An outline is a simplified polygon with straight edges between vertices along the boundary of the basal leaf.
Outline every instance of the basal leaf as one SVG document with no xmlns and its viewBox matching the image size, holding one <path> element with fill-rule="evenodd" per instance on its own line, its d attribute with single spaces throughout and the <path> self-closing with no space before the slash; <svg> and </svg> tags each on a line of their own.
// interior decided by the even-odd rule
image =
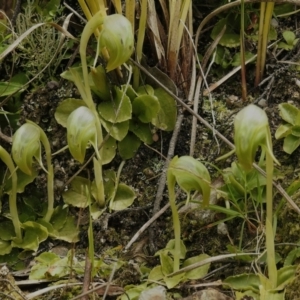
<svg viewBox="0 0 300 300">
<path fill-rule="evenodd" d="M 283 149 L 286 153 L 290 154 L 294 152 L 298 147 L 300 144 L 300 138 L 293 135 L 288 135 L 284 140 Z"/>
<path fill-rule="evenodd" d="M 57 122 L 64 127 L 68 126 L 67 125 L 67 120 L 70 114 L 75 110 L 81 106 L 86 106 L 85 102 L 83 100 L 71 98 L 68 98 L 61 102 L 56 109 L 55 114 L 56 115 L 54 115 Z"/>
<path fill-rule="evenodd" d="M 157 116 L 152 119 L 152 124 L 156 126 L 156 127 L 165 131 L 172 131 L 174 128 L 176 122 L 177 116 L 177 109 L 175 100 L 166 92 L 161 88 L 159 88 L 155 90 L 155 96 L 156 96 L 158 100 L 160 105 L 160 109 L 157 115 Z"/>
<path fill-rule="evenodd" d="M 287 43 L 289 45 L 293 46 L 293 43 L 296 37 L 294 33 L 294 32 L 286 30 L 287 31 L 285 31 L 282 33 L 283 37 Z"/>
<path fill-rule="evenodd" d="M 116 93 L 114 99 L 111 101 L 107 101 L 103 102 L 98 105 L 98 111 L 102 118 L 106 120 L 107 121 L 114 123 L 118 123 L 126 121 L 131 119 L 132 108 L 130 99 L 129 98 L 123 91 L 116 87 L 115 91 Z"/>
<path fill-rule="evenodd" d="M 136 91 L 136 92 L 139 96 L 144 95 L 148 95 L 153 96 L 154 94 L 154 90 L 152 86 L 148 85 L 143 85 L 145 86 L 139 86 L 137 90 Z"/>
<path fill-rule="evenodd" d="M 91 184 L 89 180 L 83 177 L 77 176 L 72 180 L 72 181 L 68 190 L 63 193 L 62 196 L 65 203 L 76 207 L 83 208 L 87 207 L 88 205 L 88 201 L 86 193 L 86 191 L 90 188 Z"/>
<path fill-rule="evenodd" d="M 190 271 L 186 272 L 184 277 L 187 279 L 193 280 L 194 279 L 200 279 L 207 275 L 208 271 L 210 267 L 210 264 L 206 264 L 202 266 L 201 266 Z M 185 260 L 182 266 L 182 267 L 186 267 L 190 265 L 194 264 L 210 257 L 210 256 L 206 254 L 202 254 L 197 256 L 189 258 L 190 259 Z"/>
<path fill-rule="evenodd" d="M 123 122 L 117 123 L 114 124 L 108 121 L 107 121 L 100 116 L 100 120 L 103 127 L 105 128 L 106 132 L 110 132 L 109 133 L 112 137 L 118 141 L 122 141 L 127 134 L 129 129 L 129 122 L 128 120 Z"/>
<path fill-rule="evenodd" d="M 129 132 L 125 138 L 120 142 L 118 144 L 118 148 L 120 156 L 125 160 L 133 157 L 138 149 L 141 143 L 141 141 L 137 136 L 132 133 Z"/>
<path fill-rule="evenodd" d="M 8 241 L 13 240 L 11 239 L 15 237 L 15 233 L 13 223 L 10 221 L 2 221 L 0 225 L 0 241 Z"/>
<path fill-rule="evenodd" d="M 110 136 L 104 143 L 102 149 L 102 156 L 101 161 L 102 165 L 104 165 L 109 163 L 112 161 L 116 154 L 116 147 L 117 149 L 116 141 L 114 138 Z"/>
<path fill-rule="evenodd" d="M 129 130 L 133 132 L 139 139 L 147 144 L 149 144 L 153 143 L 152 133 L 150 128 L 148 124 L 143 123 L 137 120 L 131 120 L 129 124 Z"/>
<path fill-rule="evenodd" d="M 157 114 L 160 110 L 160 105 L 158 100 L 155 96 L 151 96 L 146 94 L 145 95 L 139 96 L 135 98 L 132 104 L 132 109 L 134 114 L 138 117 L 141 122 L 145 123 L 149 123 L 151 120 L 156 118 Z"/>
<path fill-rule="evenodd" d="M 280 139 L 285 137 L 289 135 L 290 134 L 291 134 L 293 127 L 293 125 L 291 124 L 285 123 L 287 124 L 282 124 L 278 127 L 276 131 L 275 136 L 276 139 Z"/>
<path fill-rule="evenodd" d="M 291 134 L 297 137 L 300 137 L 300 126 L 298 125 L 294 126 L 293 126 Z"/>
<path fill-rule="evenodd" d="M 227 26 L 228 20 L 224 18 L 220 20 L 219 20 L 215 26 L 214 27 L 211 33 L 211 37 L 214 41 L 215 40 L 223 29 L 224 26 L 227 25 L 226 28 L 225 32 L 219 42 L 220 45 L 227 47 L 235 47 L 239 46 L 240 42 L 240 36 L 239 34 L 234 32 L 232 28 L 232 26 Z"/>
<path fill-rule="evenodd" d="M 0 239 L 0 253 L 1 257 L 3 255 L 9 254 L 11 252 L 12 248 L 11 241 L 5 241 Z"/>
<path fill-rule="evenodd" d="M 257 275 L 253 274 L 242 274 L 235 276 L 231 276 L 227 278 L 223 281 L 223 285 L 224 284 L 235 290 L 250 290 L 254 292 L 259 293 L 260 279 Z"/>
<path fill-rule="evenodd" d="M 299 125 L 300 121 L 299 114 L 299 110 L 294 106 L 288 103 L 281 103 L 283 104 L 279 104 L 280 115 L 282 118 L 284 120 L 290 124 L 295 125 Z"/>
<path fill-rule="evenodd" d="M 116 173 L 112 170 L 105 170 L 103 173 L 103 178 L 105 194 L 107 201 L 109 201 L 113 195 L 114 193 L 115 184 L 116 180 Z"/>
<path fill-rule="evenodd" d="M 133 202 L 136 197 L 134 190 L 130 187 L 124 184 L 119 184 L 117 188 L 116 194 L 113 200 L 111 200 L 110 205 L 110 209 L 115 210 L 122 210 L 128 208 Z"/>
<path fill-rule="evenodd" d="M 67 216 L 63 227 L 58 231 L 58 235 L 57 239 L 58 239 L 71 243 L 75 243 L 79 241 L 79 236 L 78 238 L 79 232 L 79 231 L 76 225 L 76 222 L 74 217 L 72 216 Z"/>
<path fill-rule="evenodd" d="M 23 84 L 21 84 L 14 82 L 0 82 L 0 97 L 3 97 L 14 94 L 16 92 L 23 87 Z"/>
<path fill-rule="evenodd" d="M 47 228 L 35 222 L 29 221 L 24 223 L 23 222 L 22 226 L 24 229 L 25 233 L 22 242 L 18 243 L 15 241 L 11 242 L 13 247 L 21 248 L 25 250 L 28 250 L 37 251 L 40 243 L 47 239 L 48 235 L 48 231 Z"/>
</svg>

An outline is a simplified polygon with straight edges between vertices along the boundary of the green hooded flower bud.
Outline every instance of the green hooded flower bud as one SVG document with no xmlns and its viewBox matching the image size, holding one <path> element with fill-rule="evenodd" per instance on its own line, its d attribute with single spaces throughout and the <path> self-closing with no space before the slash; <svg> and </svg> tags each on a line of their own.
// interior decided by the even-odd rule
<svg viewBox="0 0 300 300">
<path fill-rule="evenodd" d="M 245 170 L 250 170 L 252 167 L 257 149 L 260 146 L 270 153 L 275 162 L 279 164 L 273 154 L 272 147 L 272 143 L 270 130 L 267 116 L 265 112 L 260 108 L 252 104 L 242 109 L 236 116 L 234 123 L 234 128 L 235 132 L 234 137 L 234 141 L 236 149 L 236 153 L 239 161 Z"/>
<path fill-rule="evenodd" d="M 33 158 L 35 157 L 42 167 L 41 156 L 40 130 L 35 126 L 29 123 L 25 123 L 16 131 L 13 137 L 12 150 L 12 155 L 14 160 L 16 164 L 21 170 L 23 172 L 31 176 L 33 169 L 32 171 Z"/>
<path fill-rule="evenodd" d="M 107 61 L 106 71 L 110 71 L 118 67 L 124 63 L 129 59 L 133 52 L 134 48 L 134 38 L 130 21 L 125 17 L 119 14 L 114 14 L 106 17 L 103 22 L 102 29 L 99 36 L 99 41 L 100 51 L 104 57 Z"/>
<path fill-rule="evenodd" d="M 182 190 L 183 189 L 185 191 L 188 197 L 187 202 L 189 201 L 191 191 L 198 191 L 203 197 L 203 206 L 207 206 L 209 204 L 210 196 L 210 185 L 211 179 L 208 171 L 204 165 L 200 162 L 193 158 L 189 156 L 184 156 L 180 157 L 176 156 L 171 160 L 168 170 L 168 176 L 173 176 L 176 181 Z"/>
<path fill-rule="evenodd" d="M 67 122 L 67 139 L 70 151 L 73 157 L 81 163 L 83 163 L 85 156 L 87 146 L 89 142 L 92 144 L 96 152 L 98 152 L 97 145 L 97 137 L 100 130 L 98 127 L 99 125 L 93 112 L 89 108 L 82 106 L 72 112 L 69 116 Z"/>
</svg>

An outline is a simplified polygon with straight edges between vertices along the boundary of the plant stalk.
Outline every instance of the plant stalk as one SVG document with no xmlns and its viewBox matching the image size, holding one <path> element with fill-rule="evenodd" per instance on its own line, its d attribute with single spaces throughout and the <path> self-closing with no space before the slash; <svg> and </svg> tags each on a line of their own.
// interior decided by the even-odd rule
<svg viewBox="0 0 300 300">
<path fill-rule="evenodd" d="M 179 216 L 176 204 L 175 188 L 176 180 L 172 173 L 169 170 L 167 176 L 167 181 L 169 196 L 169 200 L 172 213 L 173 224 L 174 230 L 175 245 L 174 254 L 174 259 L 173 272 L 177 272 L 179 270 L 180 266 L 180 240 L 181 232 Z"/>
<path fill-rule="evenodd" d="M 266 189 L 267 187 L 266 194 L 267 199 L 266 216 L 266 241 L 267 255 L 268 275 L 272 285 L 272 289 L 277 287 L 277 270 L 275 256 L 274 234 L 273 229 L 273 199 L 272 195 L 273 175 L 273 159 L 269 152 L 270 151 L 266 151 L 266 174 L 267 184 Z"/>
<path fill-rule="evenodd" d="M 17 202 L 16 198 L 17 192 L 17 176 L 15 167 L 10 155 L 9 154 L 4 148 L 0 146 L 0 157 L 2 160 L 7 166 L 11 174 L 12 182 L 12 189 L 9 195 L 9 202 L 10 214 L 14 227 L 16 235 L 17 241 L 17 242 L 21 242 L 22 240 L 22 236 L 19 218 L 18 215 Z"/>
</svg>

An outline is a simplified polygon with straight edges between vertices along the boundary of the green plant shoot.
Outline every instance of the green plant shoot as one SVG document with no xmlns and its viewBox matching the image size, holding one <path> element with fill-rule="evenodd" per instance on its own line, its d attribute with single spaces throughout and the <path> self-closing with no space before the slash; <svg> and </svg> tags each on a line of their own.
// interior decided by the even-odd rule
<svg viewBox="0 0 300 300">
<path fill-rule="evenodd" d="M 171 161 L 167 173 L 167 182 L 169 194 L 169 199 L 172 212 L 173 219 L 174 233 L 175 238 L 174 261 L 174 266 L 173 271 L 175 272 L 179 270 L 180 260 L 180 222 L 177 208 L 176 203 L 175 190 L 175 186 L 176 182 L 185 191 L 187 195 L 187 201 L 189 201 L 191 191 L 198 191 L 203 197 L 203 206 L 207 207 L 209 203 L 210 193 L 210 183 L 211 181 L 210 176 L 205 166 L 200 162 L 189 156 L 183 156 L 179 158 L 176 155 Z"/>
<path fill-rule="evenodd" d="M 2 161 L 6 164 L 11 174 L 12 180 L 12 187 L 11 191 L 9 195 L 9 202 L 10 214 L 15 231 L 17 240 L 15 241 L 17 242 L 21 242 L 22 240 L 22 236 L 19 218 L 18 215 L 16 196 L 17 194 L 17 176 L 14 164 L 9 154 L 4 148 L 0 146 L 0 157 Z"/>
<path fill-rule="evenodd" d="M 12 155 L 15 162 L 22 172 L 26 174 L 31 175 L 33 170 L 33 157 L 37 160 L 42 168 L 47 174 L 48 207 L 46 215 L 44 217 L 45 222 L 49 222 L 52 216 L 54 208 L 54 175 L 53 166 L 51 162 L 51 149 L 50 144 L 46 135 L 42 128 L 36 124 L 28 120 L 27 119 L 27 123 L 23 124 L 15 133 L 13 137 L 12 151 Z M 41 142 L 43 145 L 45 150 L 47 165 L 47 170 L 43 167 L 41 156 Z"/>
<path fill-rule="evenodd" d="M 246 172 L 251 171 L 257 149 L 260 146 L 266 154 L 266 166 L 267 188 L 267 196 L 266 231 L 266 237 L 267 259 L 268 271 L 271 288 L 276 288 L 277 284 L 277 271 L 275 257 L 274 240 L 273 223 L 273 202 L 272 191 L 273 169 L 273 161 L 279 164 L 274 155 L 272 149 L 272 142 L 270 130 L 266 113 L 263 110 L 256 106 L 251 104 L 240 111 L 236 116 L 234 123 L 234 140 L 236 148 L 236 153 L 240 164 Z"/>
</svg>

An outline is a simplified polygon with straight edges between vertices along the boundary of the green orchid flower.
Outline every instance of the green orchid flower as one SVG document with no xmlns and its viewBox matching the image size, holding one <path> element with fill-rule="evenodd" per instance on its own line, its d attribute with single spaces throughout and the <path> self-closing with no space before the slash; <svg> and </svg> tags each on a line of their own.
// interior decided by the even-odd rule
<svg viewBox="0 0 300 300">
<path fill-rule="evenodd" d="M 257 149 L 260 146 L 271 155 L 274 161 L 279 164 L 273 154 L 272 147 L 272 143 L 270 130 L 267 116 L 264 110 L 256 106 L 251 104 L 243 109 L 236 115 L 234 123 L 234 131 L 235 129 L 234 141 L 236 149 L 236 153 L 239 161 L 245 170 L 249 170 L 253 168 L 252 167 Z"/>
<path fill-rule="evenodd" d="M 15 133 L 13 137 L 12 150 L 12 155 L 14 160 L 17 165 L 25 174 L 32 175 L 33 167 L 33 159 L 36 158 L 36 159 L 44 170 L 41 159 L 41 150 L 40 133 L 39 129 L 35 126 L 28 123 L 23 124 Z"/>
<path fill-rule="evenodd" d="M 100 157 L 98 150 L 98 137 L 101 131 L 100 125 L 99 121 L 93 112 L 89 108 L 82 106 L 72 112 L 68 118 L 67 123 L 67 139 L 70 151 L 73 157 L 82 164 L 85 158 L 86 149 L 89 143 L 91 143 L 95 150 L 98 157 Z"/>
<path fill-rule="evenodd" d="M 103 22 L 102 29 L 99 36 L 99 41 L 100 51 L 104 57 L 107 61 L 106 71 L 110 71 L 120 66 L 128 60 L 132 54 L 134 49 L 134 37 L 132 31 L 132 26 L 129 20 L 125 17 L 119 14 L 114 14 L 108 16 L 104 18 Z"/>
</svg>

